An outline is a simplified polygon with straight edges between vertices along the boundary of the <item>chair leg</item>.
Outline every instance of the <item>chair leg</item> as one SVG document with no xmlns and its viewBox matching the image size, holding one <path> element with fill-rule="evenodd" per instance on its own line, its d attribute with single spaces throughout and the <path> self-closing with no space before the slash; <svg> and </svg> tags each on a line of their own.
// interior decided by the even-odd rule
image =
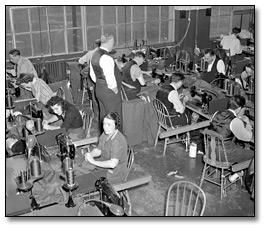
<svg viewBox="0 0 270 232">
<path fill-rule="evenodd" d="M 203 169 L 202 176 L 201 174 L 200 187 L 201 187 L 203 182 L 206 169 L 207 165 L 205 162 Z"/>
<path fill-rule="evenodd" d="M 159 125 L 157 133 L 155 140 L 155 141 L 154 147 L 156 147 L 158 141 L 158 137 L 160 132 L 161 126 Z"/>
<path fill-rule="evenodd" d="M 186 134 L 186 152 L 188 152 L 188 146 L 190 143 L 190 135 L 188 131 Z"/>
<path fill-rule="evenodd" d="M 166 152 L 167 145 L 169 138 L 166 138 L 164 144 L 163 156 L 165 156 L 165 152 Z"/>
<path fill-rule="evenodd" d="M 226 177 L 224 175 L 224 171 L 225 170 L 221 169 L 221 198 L 222 200 L 223 196 L 225 196 L 224 179 Z"/>
</svg>

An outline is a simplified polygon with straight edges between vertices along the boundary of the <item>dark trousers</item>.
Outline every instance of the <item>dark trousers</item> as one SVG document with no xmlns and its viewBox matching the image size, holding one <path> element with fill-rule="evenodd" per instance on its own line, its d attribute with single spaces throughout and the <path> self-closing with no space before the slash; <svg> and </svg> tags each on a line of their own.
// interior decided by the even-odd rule
<svg viewBox="0 0 270 232">
<path fill-rule="evenodd" d="M 110 89 L 107 87 L 107 83 L 105 82 L 106 81 L 102 82 L 97 81 L 96 86 L 96 96 L 98 101 L 99 107 L 99 115 L 101 126 L 102 131 L 103 131 L 102 126 L 102 121 L 105 116 L 109 113 L 112 112 L 116 112 L 119 114 L 120 118 L 120 124 L 119 129 L 122 133 L 122 127 L 123 129 L 122 122 L 122 100 L 120 92 L 121 90 L 119 87 L 117 95 Z"/>
</svg>

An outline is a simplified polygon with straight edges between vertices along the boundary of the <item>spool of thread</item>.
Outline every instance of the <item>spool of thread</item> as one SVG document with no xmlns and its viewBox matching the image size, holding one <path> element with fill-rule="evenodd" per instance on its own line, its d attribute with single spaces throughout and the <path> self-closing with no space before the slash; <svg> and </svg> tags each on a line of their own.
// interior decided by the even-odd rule
<svg viewBox="0 0 270 232">
<path fill-rule="evenodd" d="M 40 109 L 38 109 L 37 112 L 37 118 L 40 118 L 42 122 L 43 120 L 43 111 Z"/>
<path fill-rule="evenodd" d="M 22 170 L 20 172 L 21 180 L 21 182 L 22 184 L 26 183 L 27 179 L 27 176 L 26 171 Z"/>
<path fill-rule="evenodd" d="M 227 92 L 228 88 L 228 80 L 226 78 L 224 81 L 224 90 L 226 90 Z"/>
<path fill-rule="evenodd" d="M 66 181 L 68 186 L 73 186 L 75 183 L 75 179 L 74 170 L 71 168 L 69 168 L 66 172 Z"/>
<path fill-rule="evenodd" d="M 66 157 L 63 161 L 63 170 L 65 174 L 67 171 L 68 170 L 71 168 L 73 168 L 73 161 L 68 157 Z"/>
<path fill-rule="evenodd" d="M 35 158 L 30 162 L 30 166 L 31 176 L 34 177 L 39 177 L 41 174 L 41 166 L 40 161 L 36 158 Z"/>
<path fill-rule="evenodd" d="M 190 145 L 189 152 L 189 157 L 192 158 L 196 158 L 197 150 L 197 144 L 192 142 Z"/>
<path fill-rule="evenodd" d="M 6 107 L 8 108 L 12 108 L 13 107 L 13 103 L 12 98 L 10 95 L 7 95 L 6 98 Z"/>
<path fill-rule="evenodd" d="M 42 120 L 39 118 L 37 118 L 35 122 L 35 128 L 37 132 L 39 132 L 43 131 L 43 129 Z"/>
<path fill-rule="evenodd" d="M 228 87 L 228 94 L 229 96 L 233 96 L 234 92 L 234 88 L 233 84 L 229 84 Z"/>
<path fill-rule="evenodd" d="M 76 152 L 74 144 L 70 144 L 69 147 L 69 157 L 73 160 L 75 157 Z"/>
</svg>

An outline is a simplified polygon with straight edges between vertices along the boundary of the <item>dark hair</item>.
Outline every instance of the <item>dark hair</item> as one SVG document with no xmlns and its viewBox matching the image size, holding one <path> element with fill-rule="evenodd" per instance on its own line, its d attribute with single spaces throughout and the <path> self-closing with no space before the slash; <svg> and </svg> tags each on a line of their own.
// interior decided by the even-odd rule
<svg viewBox="0 0 270 232">
<path fill-rule="evenodd" d="M 135 53 L 135 57 L 143 57 L 144 60 L 145 58 L 145 54 L 141 51 L 139 51 Z"/>
<path fill-rule="evenodd" d="M 171 82 L 177 82 L 181 80 L 181 81 L 185 79 L 185 77 L 182 73 L 178 72 L 174 72 L 171 77 Z"/>
<path fill-rule="evenodd" d="M 240 107 L 243 108 L 245 105 L 246 100 L 245 99 L 243 96 L 239 95 L 235 95 L 231 98 L 230 99 L 228 103 L 228 109 L 230 109 L 234 110 Z"/>
<path fill-rule="evenodd" d="M 47 102 L 46 106 L 49 110 L 49 112 L 53 112 L 51 108 L 53 106 L 57 104 L 61 106 L 64 113 L 71 105 L 69 102 L 58 96 L 54 96 L 50 98 Z"/>
<path fill-rule="evenodd" d="M 236 27 L 234 27 L 232 31 L 232 33 L 237 34 L 241 32 L 241 29 Z"/>
<path fill-rule="evenodd" d="M 101 45 L 101 39 L 97 39 L 97 41 L 96 39 L 94 44 L 98 46 L 99 48 Z"/>
<path fill-rule="evenodd" d="M 254 66 L 253 63 L 249 63 L 243 66 L 243 71 L 246 71 L 246 67 L 248 67 L 252 69 L 253 70 L 254 70 Z"/>
<path fill-rule="evenodd" d="M 205 50 L 204 53 L 205 55 L 209 53 L 210 56 L 214 56 L 215 54 L 214 50 L 210 48 L 209 48 Z"/>
<path fill-rule="evenodd" d="M 20 55 L 20 51 L 17 49 L 13 49 L 9 51 L 9 54 L 14 56 L 19 55 Z"/>
<path fill-rule="evenodd" d="M 33 81 L 34 77 L 34 74 L 30 73 L 21 73 L 18 78 L 16 82 L 17 85 L 24 83 L 28 83 Z"/>
<path fill-rule="evenodd" d="M 120 123 L 121 125 L 120 121 L 120 117 L 118 113 L 116 112 L 111 112 L 107 114 L 103 119 L 104 120 L 105 118 L 113 120 L 115 123 L 115 128 L 118 129 L 120 128 Z"/>
</svg>

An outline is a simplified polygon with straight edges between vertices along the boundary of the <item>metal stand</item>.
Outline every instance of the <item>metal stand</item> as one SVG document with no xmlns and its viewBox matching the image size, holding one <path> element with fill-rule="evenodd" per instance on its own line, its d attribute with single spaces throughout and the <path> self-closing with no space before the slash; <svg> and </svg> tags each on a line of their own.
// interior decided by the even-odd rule
<svg viewBox="0 0 270 232">
<path fill-rule="evenodd" d="M 79 184 L 76 182 L 75 181 L 74 185 L 71 186 L 67 185 L 67 183 L 64 184 L 62 188 L 66 191 L 70 192 L 69 193 L 69 197 L 68 202 L 64 205 L 68 208 L 73 207 L 77 206 L 76 205 L 73 200 L 72 195 L 72 191 L 73 191 L 78 188 Z"/>
</svg>

